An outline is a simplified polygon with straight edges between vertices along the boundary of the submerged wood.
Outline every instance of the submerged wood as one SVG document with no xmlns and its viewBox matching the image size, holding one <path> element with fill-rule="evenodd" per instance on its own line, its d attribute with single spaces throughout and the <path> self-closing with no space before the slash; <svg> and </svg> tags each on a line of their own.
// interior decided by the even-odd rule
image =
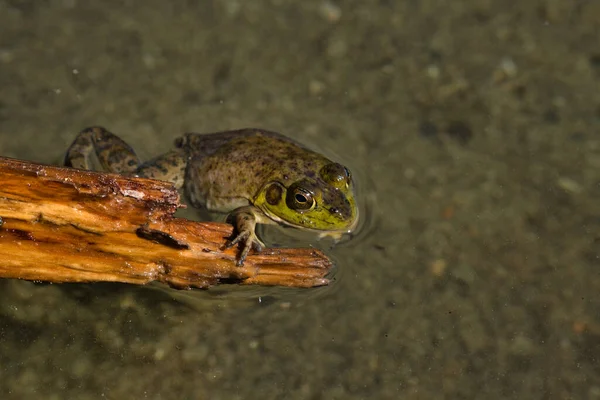
<svg viewBox="0 0 600 400">
<path fill-rule="evenodd" d="M 313 249 L 266 249 L 258 254 L 250 254 L 241 268 L 235 265 L 238 248 L 221 250 L 232 233 L 232 227 L 226 224 L 207 222 L 196 222 L 172 216 L 181 206 L 178 191 L 168 182 L 36 164 L 24 161 L 0 157 L 0 216 L 3 221 L 0 231 L 0 278 L 15 278 L 36 281 L 57 282 L 91 282 L 102 281 L 144 284 L 154 281 L 160 281 L 177 288 L 203 288 L 222 283 L 229 283 L 310 287 L 326 285 L 330 281 L 325 277 L 332 267 L 331 261 L 320 251 Z"/>
</svg>

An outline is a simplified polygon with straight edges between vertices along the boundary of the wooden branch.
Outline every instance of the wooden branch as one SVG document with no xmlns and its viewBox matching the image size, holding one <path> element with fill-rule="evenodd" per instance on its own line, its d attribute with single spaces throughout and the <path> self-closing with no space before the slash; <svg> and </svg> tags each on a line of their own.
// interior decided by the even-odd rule
<svg viewBox="0 0 600 400">
<path fill-rule="evenodd" d="M 19 160 L 0 157 L 0 217 L 4 220 L 0 230 L 0 278 L 16 278 L 37 281 L 60 282 L 84 282 L 103 281 L 145 284 L 152 281 L 160 281 L 177 288 L 204 288 L 221 283 L 230 283 L 308 287 L 326 285 L 329 281 L 325 277 L 332 266 L 331 262 L 322 252 L 312 249 L 266 249 L 247 258 L 243 267 L 234 265 L 238 249 L 221 250 L 233 228 L 226 224 L 190 221 L 172 216 L 181 206 L 177 190 L 167 182 L 42 165 Z"/>
</svg>

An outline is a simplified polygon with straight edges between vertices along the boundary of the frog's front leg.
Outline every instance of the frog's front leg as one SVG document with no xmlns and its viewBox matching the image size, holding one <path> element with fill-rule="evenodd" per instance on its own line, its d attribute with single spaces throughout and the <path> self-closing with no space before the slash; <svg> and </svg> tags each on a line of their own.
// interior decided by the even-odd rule
<svg viewBox="0 0 600 400">
<path fill-rule="evenodd" d="M 92 156 L 96 156 L 101 168 L 106 171 L 125 175 L 156 179 L 171 182 L 179 189 L 183 185 L 188 156 L 183 149 L 174 150 L 142 164 L 132 148 L 123 140 L 102 127 L 93 127 L 81 131 L 69 148 L 65 157 L 65 166 L 89 170 L 93 169 Z"/>
<path fill-rule="evenodd" d="M 227 222 L 233 225 L 236 233 L 233 238 L 225 246 L 226 249 L 234 246 L 239 243 L 243 243 L 243 247 L 237 262 L 237 266 L 243 266 L 245 260 L 251 248 L 258 252 L 262 251 L 265 246 L 263 242 L 256 236 L 255 229 L 257 223 L 274 223 L 270 219 L 266 218 L 262 212 L 256 207 L 250 205 L 235 209 L 228 215 Z"/>
</svg>

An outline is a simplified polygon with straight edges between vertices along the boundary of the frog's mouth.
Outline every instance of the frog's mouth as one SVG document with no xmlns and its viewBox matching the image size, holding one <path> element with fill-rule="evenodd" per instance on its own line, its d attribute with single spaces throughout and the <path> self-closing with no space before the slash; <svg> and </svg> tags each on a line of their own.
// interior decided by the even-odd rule
<svg viewBox="0 0 600 400">
<path fill-rule="evenodd" d="M 358 208 L 355 208 L 354 213 L 354 217 L 350 225 L 344 229 L 324 231 L 321 230 L 318 235 L 318 238 L 321 239 L 328 237 L 332 238 L 336 243 L 340 241 L 344 235 L 350 235 L 355 230 L 358 225 L 359 219 L 359 212 Z"/>
</svg>

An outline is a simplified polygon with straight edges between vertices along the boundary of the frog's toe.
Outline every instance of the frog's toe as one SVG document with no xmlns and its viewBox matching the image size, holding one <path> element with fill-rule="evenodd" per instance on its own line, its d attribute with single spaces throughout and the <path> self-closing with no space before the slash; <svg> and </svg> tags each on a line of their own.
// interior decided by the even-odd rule
<svg viewBox="0 0 600 400">
<path fill-rule="evenodd" d="M 258 253 L 262 251 L 265 246 L 264 245 L 256 236 L 252 242 L 252 248 Z"/>
<path fill-rule="evenodd" d="M 230 248 L 240 243 L 244 243 L 242 249 L 238 259 L 236 263 L 237 266 L 243 266 L 250 249 L 254 249 L 256 252 L 260 252 L 264 248 L 264 244 L 258 238 L 254 232 L 249 230 L 240 232 L 231 240 L 225 245 L 225 248 Z"/>
</svg>

